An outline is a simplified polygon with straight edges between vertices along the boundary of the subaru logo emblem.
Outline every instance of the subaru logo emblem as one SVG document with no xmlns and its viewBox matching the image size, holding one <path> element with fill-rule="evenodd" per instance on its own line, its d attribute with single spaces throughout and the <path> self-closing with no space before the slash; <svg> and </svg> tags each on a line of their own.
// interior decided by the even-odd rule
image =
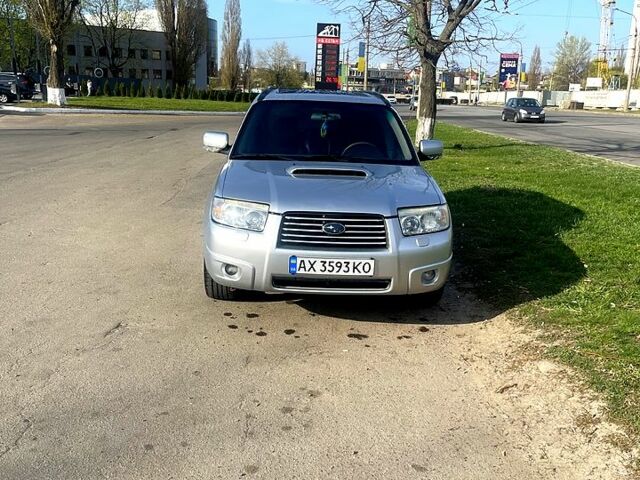
<svg viewBox="0 0 640 480">
<path fill-rule="evenodd" d="M 329 223 L 323 224 L 322 231 L 330 235 L 337 235 L 341 234 L 345 232 L 345 227 L 342 223 L 333 222 Z"/>
</svg>

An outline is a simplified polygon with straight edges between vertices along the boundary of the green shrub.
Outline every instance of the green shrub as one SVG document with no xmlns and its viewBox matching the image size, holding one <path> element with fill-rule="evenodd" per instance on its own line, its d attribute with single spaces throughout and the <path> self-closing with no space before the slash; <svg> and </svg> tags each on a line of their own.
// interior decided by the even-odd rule
<svg viewBox="0 0 640 480">
<path fill-rule="evenodd" d="M 153 86 L 151 81 L 149 83 L 147 91 L 147 96 L 150 98 L 152 98 L 156 96 L 156 91 Z"/>
<path fill-rule="evenodd" d="M 103 94 L 106 96 L 112 96 L 112 93 L 109 80 L 107 79 L 105 79 L 105 81 L 103 85 Z"/>
<path fill-rule="evenodd" d="M 182 97 L 182 92 L 183 90 L 181 86 L 179 85 L 177 85 L 174 90 L 173 98 L 177 99 L 181 99 Z"/>
<path fill-rule="evenodd" d="M 158 85 L 156 92 L 156 97 L 158 98 L 162 98 L 164 97 L 164 93 L 161 85 Z"/>
<path fill-rule="evenodd" d="M 137 82 L 131 82 L 129 86 L 129 96 L 133 98 L 137 97 L 139 89 L 137 84 L 135 83 Z"/>
<path fill-rule="evenodd" d="M 129 85 L 125 84 L 122 88 L 122 96 L 128 97 L 130 96 L 130 92 Z"/>
<path fill-rule="evenodd" d="M 80 84 L 80 92 L 81 96 L 87 96 L 87 92 L 88 93 L 86 80 L 82 80 Z"/>
<path fill-rule="evenodd" d="M 139 85 L 138 97 L 143 98 L 146 96 L 146 91 L 144 87 L 142 82 L 140 82 Z"/>
<path fill-rule="evenodd" d="M 213 90 L 209 90 L 208 93 L 208 99 L 212 101 L 216 100 L 215 99 L 215 91 Z"/>
<path fill-rule="evenodd" d="M 171 99 L 173 95 L 172 88 L 170 84 L 167 84 L 165 88 L 165 98 L 167 99 Z"/>
</svg>

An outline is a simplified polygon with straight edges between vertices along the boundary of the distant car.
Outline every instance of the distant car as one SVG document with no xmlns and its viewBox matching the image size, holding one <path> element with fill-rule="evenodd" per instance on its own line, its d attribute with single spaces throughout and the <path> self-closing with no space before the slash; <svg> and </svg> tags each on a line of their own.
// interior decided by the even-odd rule
<svg viewBox="0 0 640 480">
<path fill-rule="evenodd" d="M 540 123 L 545 123 L 545 110 L 536 99 L 530 98 L 511 98 L 506 103 L 502 111 L 501 117 L 502 121 L 512 120 L 516 123 L 527 121 L 534 121 Z"/>
<path fill-rule="evenodd" d="M 12 102 L 16 100 L 17 96 L 12 92 L 11 88 L 6 86 L 0 85 L 0 104 L 3 104 L 8 102 Z"/>
<path fill-rule="evenodd" d="M 382 96 L 384 96 L 390 104 L 397 104 L 398 102 L 396 96 L 391 94 L 391 95 L 386 94 Z"/>
<path fill-rule="evenodd" d="M 12 85 L 16 85 L 21 98 L 27 99 L 31 99 L 35 93 L 35 82 L 29 74 L 23 73 L 15 74 L 11 72 L 0 72 L 0 86 L 2 86 L 10 89 Z"/>
</svg>

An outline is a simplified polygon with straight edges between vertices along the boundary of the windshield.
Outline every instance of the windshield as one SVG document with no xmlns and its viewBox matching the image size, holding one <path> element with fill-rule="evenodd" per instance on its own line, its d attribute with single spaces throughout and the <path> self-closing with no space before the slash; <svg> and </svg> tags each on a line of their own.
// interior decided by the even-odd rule
<svg viewBox="0 0 640 480">
<path fill-rule="evenodd" d="M 231 154 L 231 159 L 250 158 L 338 161 L 365 161 L 371 163 L 400 164 L 416 164 L 416 160 L 405 132 L 393 110 L 382 105 L 357 104 L 341 102 L 293 101 L 262 101 L 252 107 L 239 133 Z"/>
<path fill-rule="evenodd" d="M 533 99 L 524 98 L 517 100 L 517 106 L 522 107 L 539 107 L 540 105 L 537 100 Z"/>
</svg>

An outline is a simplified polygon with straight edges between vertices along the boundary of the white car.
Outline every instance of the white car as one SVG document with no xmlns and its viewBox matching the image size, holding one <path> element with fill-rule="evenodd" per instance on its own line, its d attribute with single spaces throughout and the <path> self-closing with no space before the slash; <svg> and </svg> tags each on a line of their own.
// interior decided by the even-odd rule
<svg viewBox="0 0 640 480">
<path fill-rule="evenodd" d="M 383 95 L 387 100 L 390 104 L 397 104 L 397 99 L 395 95 L 385 95 L 387 94 Z"/>
</svg>

